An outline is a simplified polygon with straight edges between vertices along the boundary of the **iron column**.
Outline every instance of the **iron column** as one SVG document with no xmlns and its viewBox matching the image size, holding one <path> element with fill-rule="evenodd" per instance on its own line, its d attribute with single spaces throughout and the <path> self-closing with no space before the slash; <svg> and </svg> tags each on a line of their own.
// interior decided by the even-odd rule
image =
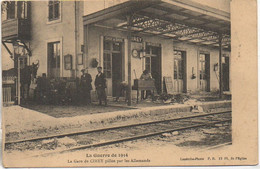
<svg viewBox="0 0 260 169">
<path fill-rule="evenodd" d="M 127 31 L 128 37 L 127 35 L 128 45 L 128 97 L 127 95 L 128 101 L 128 106 L 131 106 L 132 102 L 132 91 L 131 76 L 131 33 L 132 19 L 132 15 L 128 15 L 127 18 Z"/>
<path fill-rule="evenodd" d="M 219 97 L 221 100 L 223 93 L 223 78 L 222 74 L 223 76 L 222 65 L 222 36 L 223 38 L 222 34 L 219 34 Z"/>
</svg>

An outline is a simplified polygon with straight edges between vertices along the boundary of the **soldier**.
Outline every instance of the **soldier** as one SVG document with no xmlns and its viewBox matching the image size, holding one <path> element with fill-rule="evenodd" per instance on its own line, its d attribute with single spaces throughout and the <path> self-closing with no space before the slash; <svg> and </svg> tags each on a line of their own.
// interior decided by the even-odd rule
<svg viewBox="0 0 260 169">
<path fill-rule="evenodd" d="M 106 106 L 107 104 L 107 99 L 105 89 L 107 87 L 106 85 L 106 81 L 105 76 L 102 72 L 102 67 L 98 66 L 100 67 L 97 67 L 98 73 L 96 76 L 95 83 L 95 85 L 99 101 L 99 105 L 103 104 L 102 103 L 102 100 L 104 100 Z"/>
<path fill-rule="evenodd" d="M 82 101 L 85 100 L 86 100 L 86 102 L 84 101 L 85 104 L 90 104 L 91 102 L 91 93 L 90 93 L 92 89 L 92 84 L 91 86 L 92 79 L 91 75 L 88 72 L 88 68 L 84 69 L 81 70 L 82 74 L 80 84 L 81 87 Z"/>
</svg>

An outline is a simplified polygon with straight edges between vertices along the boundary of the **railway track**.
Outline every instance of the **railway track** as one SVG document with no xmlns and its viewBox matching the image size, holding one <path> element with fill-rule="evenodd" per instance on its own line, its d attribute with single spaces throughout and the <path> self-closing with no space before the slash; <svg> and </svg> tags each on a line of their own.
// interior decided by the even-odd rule
<svg viewBox="0 0 260 169">
<path fill-rule="evenodd" d="M 65 137 L 75 140 L 76 144 L 69 147 L 64 150 L 59 151 L 60 153 L 68 151 L 73 151 L 83 149 L 108 145 L 139 139 L 154 136 L 172 132 L 201 127 L 210 126 L 220 123 L 231 123 L 231 111 L 220 111 L 222 112 L 209 113 L 183 117 L 164 120 L 154 121 L 142 123 L 120 126 L 100 129 L 82 132 L 69 133 L 53 136 L 19 140 L 5 142 L 5 149 L 11 149 L 17 145 L 26 143 L 30 144 L 42 144 L 42 141 L 51 139 L 55 138 L 56 142 Z"/>
</svg>

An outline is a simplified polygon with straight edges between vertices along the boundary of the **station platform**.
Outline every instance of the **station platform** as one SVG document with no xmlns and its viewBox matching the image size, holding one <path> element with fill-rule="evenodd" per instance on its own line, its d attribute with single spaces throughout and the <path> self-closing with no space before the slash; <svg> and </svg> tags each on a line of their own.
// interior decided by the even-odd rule
<svg viewBox="0 0 260 169">
<path fill-rule="evenodd" d="M 29 108 L 18 106 L 3 107 L 2 110 L 3 125 L 5 133 L 4 138 L 7 141 L 28 139 L 38 137 L 43 137 L 61 135 L 65 134 L 92 130 L 110 127 L 121 126 L 128 124 L 135 124 L 157 120 L 163 120 L 191 115 L 196 115 L 193 113 L 205 113 L 228 110 L 231 110 L 231 100 L 223 101 L 200 102 L 196 103 L 196 106 L 200 106 L 203 110 L 203 112 L 195 112 L 191 111 L 192 104 L 178 104 L 172 105 L 129 107 L 116 104 L 109 104 L 108 107 L 95 105 L 87 106 L 69 106 L 71 105 L 55 106 L 43 105 L 44 108 L 39 108 L 37 111 L 37 107 Z"/>
</svg>

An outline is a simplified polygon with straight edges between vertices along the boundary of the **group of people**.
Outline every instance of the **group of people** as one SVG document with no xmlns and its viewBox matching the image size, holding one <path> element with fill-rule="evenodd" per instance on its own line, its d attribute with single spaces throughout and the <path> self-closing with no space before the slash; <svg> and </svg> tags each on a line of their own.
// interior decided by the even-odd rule
<svg viewBox="0 0 260 169">
<path fill-rule="evenodd" d="M 80 91 L 82 96 L 82 100 L 85 101 L 86 104 L 90 104 L 91 102 L 91 90 L 93 89 L 91 84 L 92 82 L 92 78 L 90 74 L 88 73 L 88 69 L 83 69 L 82 72 L 81 80 L 80 81 Z M 97 67 L 98 74 L 96 75 L 95 82 L 94 82 L 97 94 L 98 95 L 99 105 L 102 105 L 102 101 L 104 101 L 104 104 L 107 105 L 107 98 L 105 90 L 107 88 L 105 76 L 102 72 L 102 67 Z"/>
<path fill-rule="evenodd" d="M 90 104 L 91 102 L 91 90 L 93 89 L 91 84 L 92 82 L 92 78 L 90 74 L 88 73 L 88 69 L 83 69 L 82 72 L 82 74 L 80 82 L 80 90 L 82 97 L 82 101 L 86 103 L 86 104 Z M 107 105 L 107 98 L 105 90 L 107 88 L 105 75 L 102 72 L 102 67 L 97 67 L 98 74 L 96 75 L 95 82 L 94 82 L 98 98 L 99 102 L 99 105 L 102 105 L 102 101 L 104 101 L 104 104 Z M 118 83 L 116 100 L 117 102 L 123 91 L 126 91 L 127 93 L 127 82 L 123 81 L 123 82 Z M 140 79 L 144 80 L 148 80 L 152 79 L 152 77 L 148 70 L 144 70 L 142 75 L 141 75 Z M 151 95 L 151 91 L 147 90 L 149 91 L 142 91 L 141 94 L 142 99 L 145 99 L 149 96 L 147 95 Z"/>
</svg>

